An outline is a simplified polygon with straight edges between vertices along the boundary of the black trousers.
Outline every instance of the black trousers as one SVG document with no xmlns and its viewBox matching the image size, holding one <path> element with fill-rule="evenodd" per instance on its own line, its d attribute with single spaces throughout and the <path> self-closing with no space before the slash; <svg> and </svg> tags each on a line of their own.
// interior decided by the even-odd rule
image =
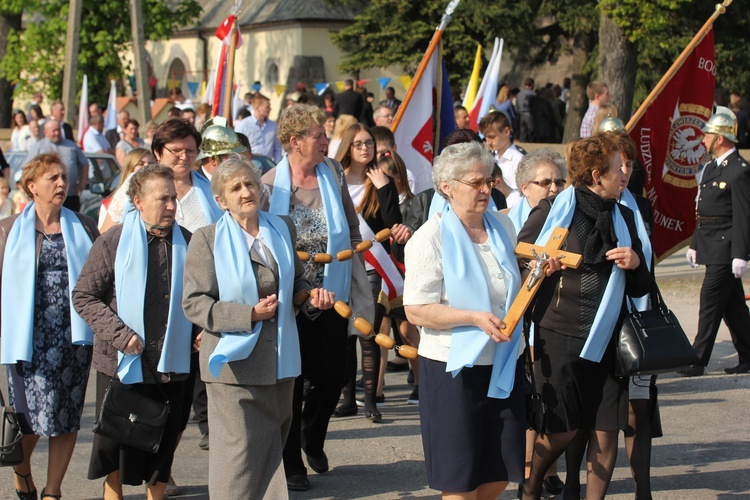
<svg viewBox="0 0 750 500">
<path fill-rule="evenodd" d="M 285 445 L 283 454 L 286 477 L 299 474 L 306 475 L 306 469 L 302 460 L 301 452 L 303 448 L 308 455 L 318 457 L 322 454 L 329 422 L 338 402 L 341 390 L 347 382 L 346 353 L 348 320 L 340 316 L 332 308 L 323 312 L 313 321 L 299 314 L 297 320 L 300 341 L 302 364 L 302 373 L 295 381 L 293 401 L 293 415 L 290 432 Z M 310 389 L 303 404 L 303 387 L 305 378 L 310 381 Z"/>
<path fill-rule="evenodd" d="M 750 363 L 750 315 L 745 300 L 745 294 L 741 279 L 734 278 L 730 265 L 706 265 L 706 271 L 700 294 L 700 306 L 698 330 L 693 346 L 699 358 L 698 364 L 704 367 L 708 365 L 722 318 L 729 329 L 732 340 L 739 357 L 739 363 Z"/>
</svg>

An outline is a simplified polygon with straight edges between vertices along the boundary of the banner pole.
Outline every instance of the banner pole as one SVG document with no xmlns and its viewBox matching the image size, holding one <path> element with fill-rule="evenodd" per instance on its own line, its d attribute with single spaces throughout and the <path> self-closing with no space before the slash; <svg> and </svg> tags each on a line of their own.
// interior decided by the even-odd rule
<svg viewBox="0 0 750 500">
<path fill-rule="evenodd" d="M 714 21 L 722 14 L 726 13 L 726 8 L 731 4 L 733 0 L 724 0 L 722 4 L 717 4 L 714 12 L 678 57 L 669 69 L 663 76 L 651 92 L 630 119 L 626 126 L 626 131 L 629 133 L 635 125 L 642 117 L 645 113 L 647 109 L 660 94 L 672 78 L 681 67 L 698 44 L 702 41 L 712 28 Z"/>
</svg>

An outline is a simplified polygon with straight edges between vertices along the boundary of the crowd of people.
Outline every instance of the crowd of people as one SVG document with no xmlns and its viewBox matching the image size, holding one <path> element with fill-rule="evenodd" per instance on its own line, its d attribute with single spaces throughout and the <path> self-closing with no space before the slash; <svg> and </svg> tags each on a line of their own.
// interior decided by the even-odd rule
<svg viewBox="0 0 750 500">
<path fill-rule="evenodd" d="M 648 297 L 654 283 L 650 208 L 642 196 L 644 178 L 633 140 L 612 122 L 607 85 L 592 81 L 580 139 L 570 142 L 564 158 L 552 149 L 522 150 L 513 139 L 559 143 L 567 88 L 535 89 L 529 78 L 520 92 L 501 86 L 496 109 L 478 122 L 479 134 L 460 126 L 469 119 L 465 108 L 455 108 L 458 129 L 449 135 L 432 168 L 433 188 L 417 193 L 389 126 L 400 103 L 391 87 L 376 108 L 349 81 L 344 92 L 316 106 L 300 88 L 277 122 L 270 120 L 270 100 L 257 91 L 235 123 L 194 110 L 183 96 L 176 114 L 140 138 L 139 122 L 120 112 L 117 130 L 106 131 L 95 107 L 83 143 L 92 150 L 115 153 L 122 167 L 119 187 L 103 204 L 99 223 L 78 213 L 77 198 L 87 182 L 87 161 L 62 124 L 60 104 L 43 123 L 44 138 L 25 140 L 31 129 L 20 111 L 12 146 L 30 148 L 18 184 L 29 200 L 21 210 L 0 221 L 2 363 L 8 366 L 9 395 L 23 428 L 24 461 L 14 467 L 14 486 L 20 500 L 38 498 L 31 457 L 41 436 L 49 437 L 49 465 L 40 498 L 58 498 L 77 438 L 90 367 L 95 369 L 97 415 L 111 387 L 169 402 L 169 413 L 157 452 L 145 452 L 122 439 L 95 433 L 87 475 L 103 482 L 103 499 L 123 498 L 122 485 L 146 485 L 149 500 L 176 493 L 172 464 L 192 412 L 199 423 L 201 448 L 207 450 L 210 497 L 284 498 L 309 488 L 308 467 L 320 475 L 331 469 L 325 447 L 330 419 L 362 415 L 374 424 L 383 423 L 384 373 L 392 363 L 410 364 L 413 390 L 406 402 L 418 405 L 428 484 L 447 498 L 496 498 L 512 482 L 519 484 L 518 498 L 539 498 L 544 494 L 580 497 L 579 471 L 584 455 L 587 462 L 586 498 L 604 498 L 614 469 L 620 430 L 624 432 L 638 500 L 651 498 L 650 471 L 651 440 L 660 435 L 654 377 L 615 377 L 615 335 L 628 311 L 628 298 Z M 544 246 L 558 226 L 569 230 L 564 249 L 582 256 L 582 264 L 574 270 L 552 255 L 529 313 L 514 332 L 503 321 L 535 261 L 519 260 L 514 252 L 518 241 Z M 350 322 L 334 305 L 337 300 L 366 311 L 374 330 L 418 349 L 418 360 L 391 360 L 372 337 L 352 335 Z M 738 116 L 733 131 L 708 122 L 703 143 L 711 153 L 734 161 Z M 741 289 L 742 265 L 715 269 Z M 266 155 L 278 165 L 265 173 L 253 162 L 253 155 Z M 10 185 L 0 180 L 0 210 L 5 210 Z M 568 473 L 564 484 L 557 474 L 557 460 L 564 455 Z M 373 249 L 344 258 L 364 240 Z M 527 408 L 529 395 L 538 393 L 545 404 Z M 706 240 L 700 239 L 696 255 L 705 259 Z M 384 229 L 391 233 L 383 242 L 372 238 Z M 746 338 L 740 334 L 738 350 L 744 356 Z"/>
</svg>

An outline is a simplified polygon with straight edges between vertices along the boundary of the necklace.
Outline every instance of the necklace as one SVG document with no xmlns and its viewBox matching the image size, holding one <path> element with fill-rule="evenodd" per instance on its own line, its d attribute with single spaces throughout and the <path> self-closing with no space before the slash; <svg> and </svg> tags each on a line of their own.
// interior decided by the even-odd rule
<svg viewBox="0 0 750 500">
<path fill-rule="evenodd" d="M 44 223 L 40 222 L 40 225 L 42 229 L 42 233 L 44 237 L 48 242 L 52 242 L 52 240 L 51 235 L 47 233 Z M 53 234 L 57 234 L 62 231 L 61 230 L 60 222 L 57 222 L 58 229 L 58 233 L 51 233 Z"/>
</svg>

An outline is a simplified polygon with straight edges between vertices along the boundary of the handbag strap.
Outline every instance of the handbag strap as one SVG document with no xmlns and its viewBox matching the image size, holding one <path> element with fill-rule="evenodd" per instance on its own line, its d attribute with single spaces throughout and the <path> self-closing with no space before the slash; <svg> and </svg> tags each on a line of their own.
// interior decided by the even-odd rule
<svg viewBox="0 0 750 500">
<path fill-rule="evenodd" d="M 531 383 L 532 391 L 532 395 L 537 396 L 538 394 L 536 388 L 536 381 L 534 371 L 534 365 L 531 356 L 530 332 L 531 328 L 531 322 L 530 318 L 528 314 L 525 314 L 523 320 L 523 325 L 522 329 L 526 342 L 526 358 L 527 364 L 529 368 L 529 374 Z"/>
</svg>

